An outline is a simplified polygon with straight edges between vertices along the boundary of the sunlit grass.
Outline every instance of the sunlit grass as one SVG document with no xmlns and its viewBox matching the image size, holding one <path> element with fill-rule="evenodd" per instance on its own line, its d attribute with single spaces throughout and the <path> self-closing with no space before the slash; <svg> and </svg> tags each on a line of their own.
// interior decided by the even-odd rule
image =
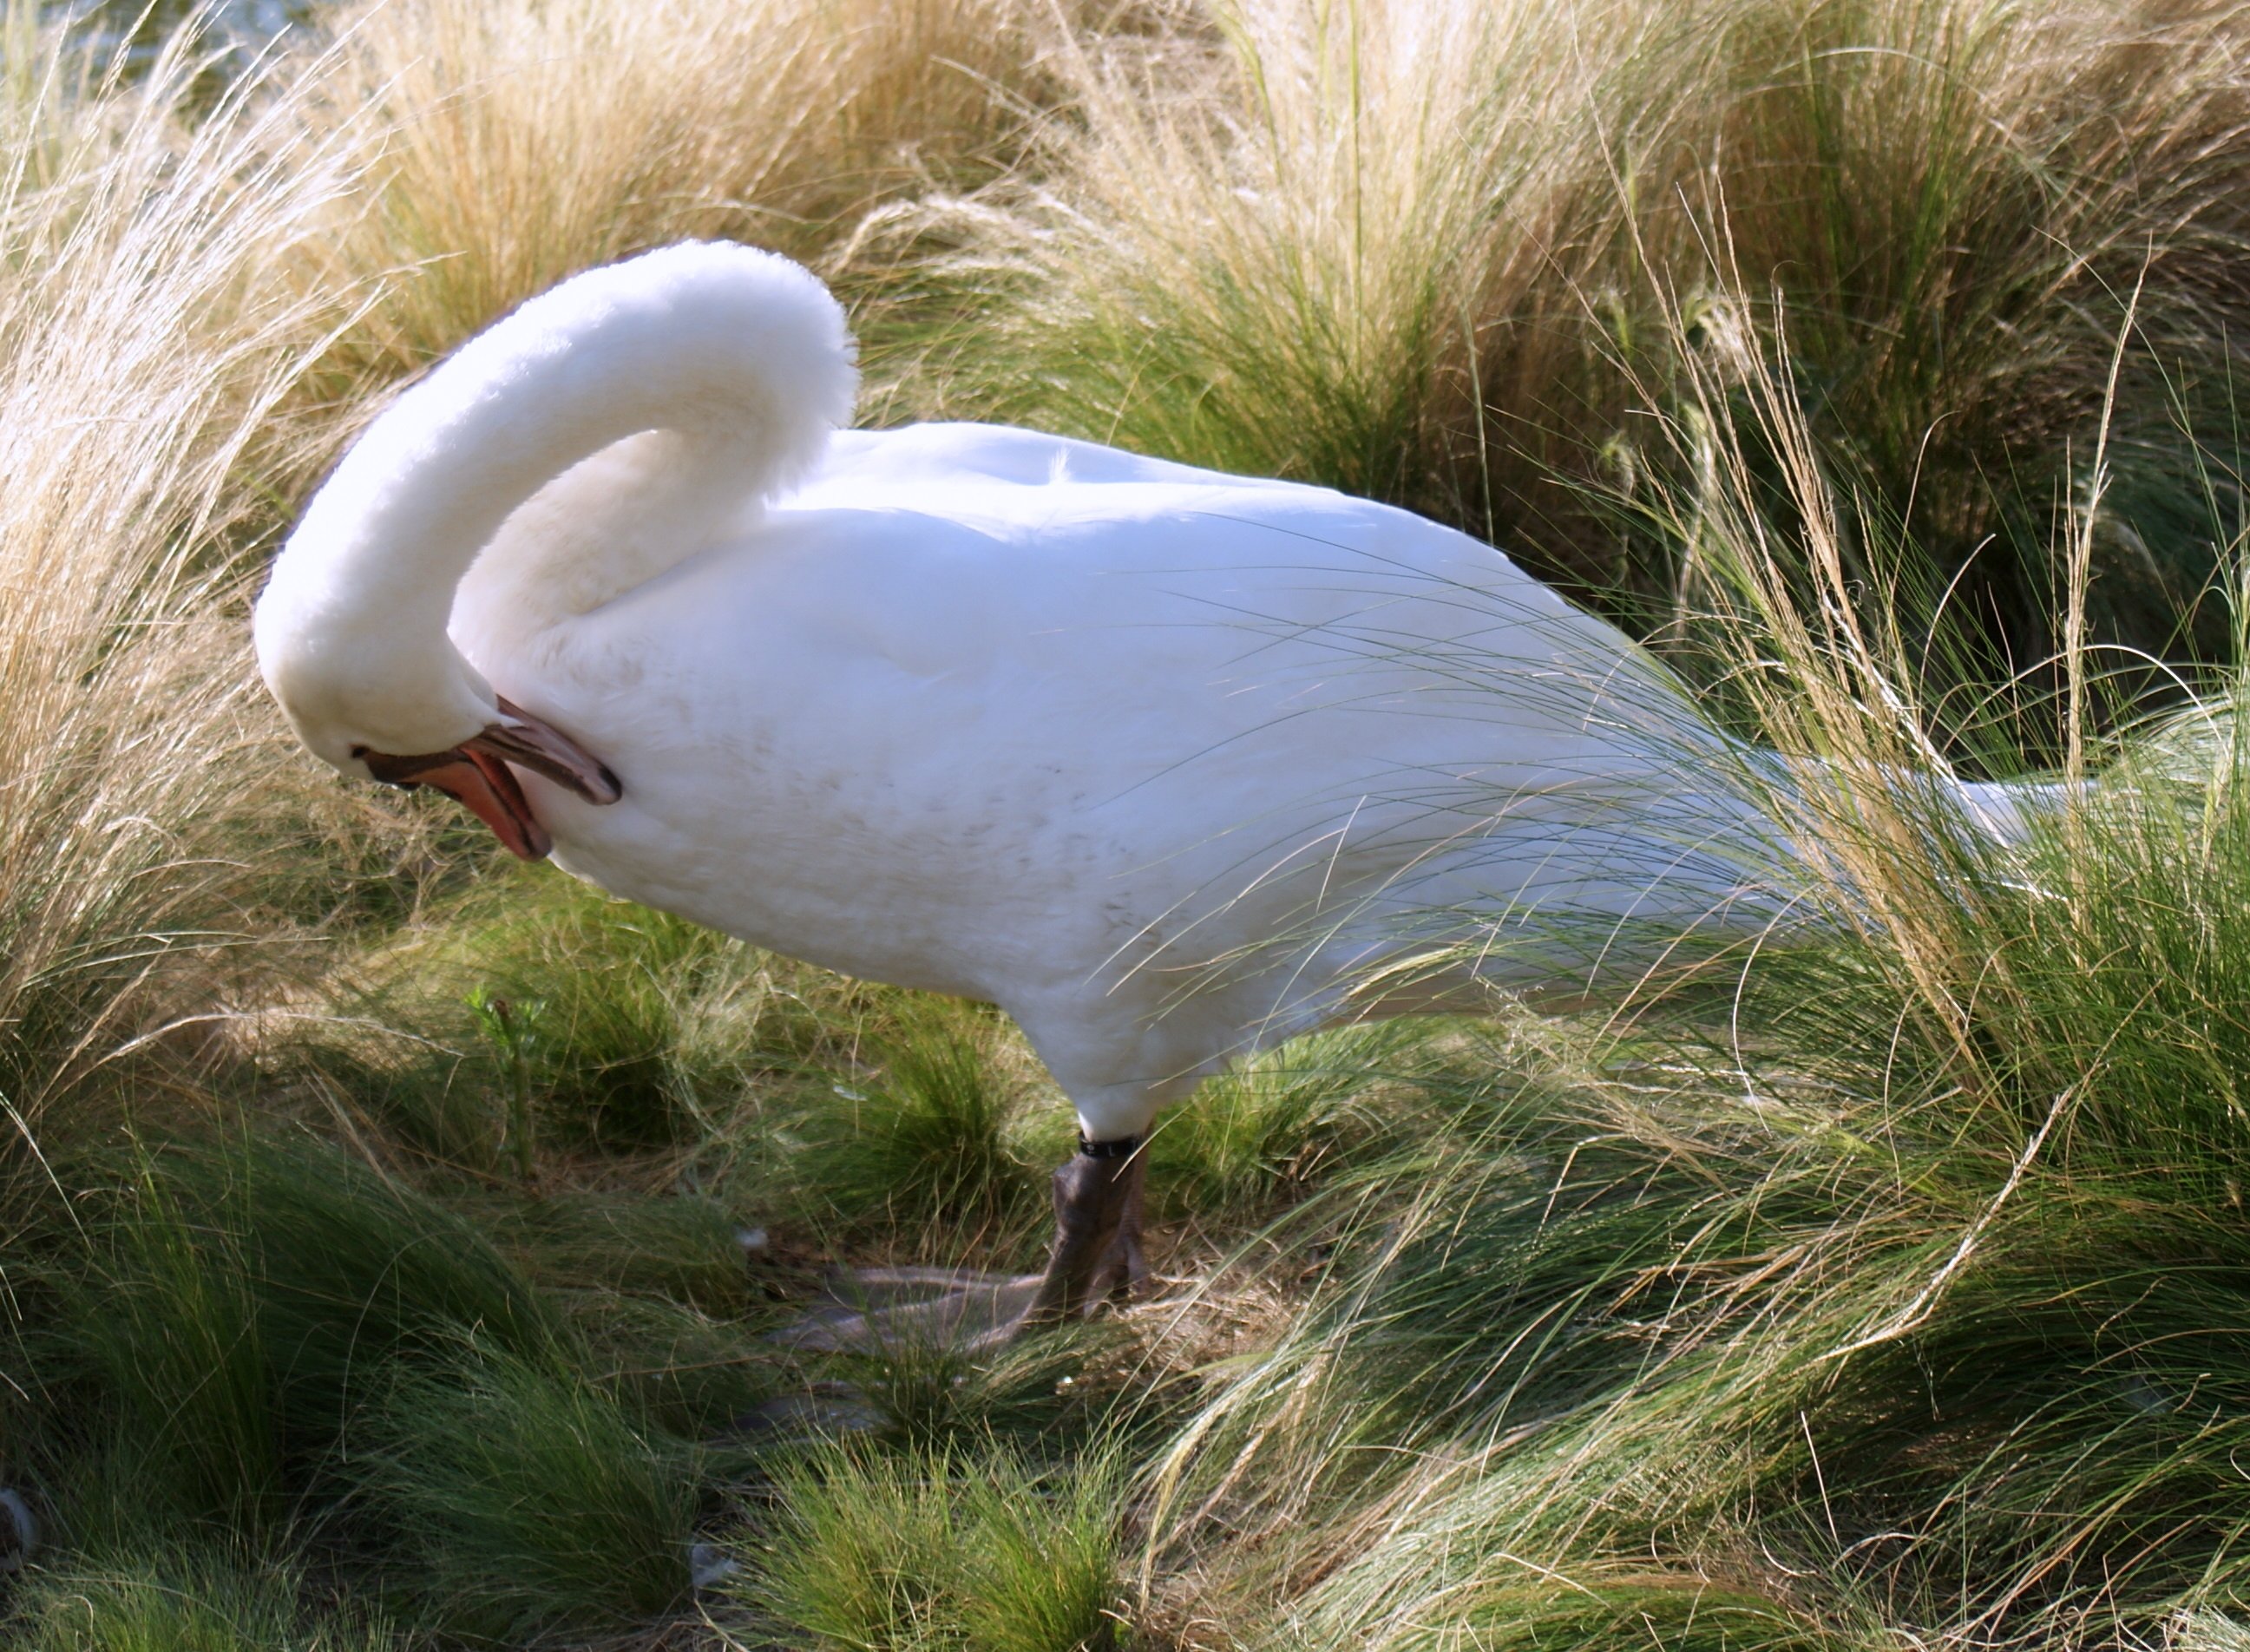
<svg viewBox="0 0 2250 1652">
<path fill-rule="evenodd" d="M 991 1652 L 1084 1652 L 1112 1643 L 1116 1596 L 1116 1470 L 1096 1452 L 1067 1470 L 1039 1473 L 1001 1449 L 942 1448 L 894 1456 L 832 1449 L 784 1472 L 778 1483 L 783 1524 L 770 1537 L 752 1540 L 753 1571 L 744 1593 L 821 1648 L 902 1649 L 949 1643 L 991 1649 Z"/>
<path fill-rule="evenodd" d="M 1830 472 L 1912 534 L 1928 565 L 1901 568 L 1877 539 L 1846 547 L 1873 605 L 1901 578 L 1957 585 L 1938 622 L 1957 643 L 1924 663 L 1932 695 L 1955 686 L 1961 648 L 1985 675 L 2035 667 L 2060 645 L 2050 551 L 2057 501 L 2084 483 L 2123 294 L 2143 289 L 2109 458 L 2112 506 L 2097 531 L 2089 619 L 2098 635 L 2150 651 L 2226 652 L 2225 616 L 2201 598 L 2240 508 L 2231 396 L 2244 320 L 2230 272 L 2240 260 L 2240 17 L 2220 10 L 2099 3 L 2037 7 L 1944 0 L 1533 0 L 1486 6 L 1410 0 L 1224 0 L 1161 56 L 1088 43 L 1070 62 L 1081 115 L 1056 126 L 1036 185 L 1008 182 L 959 210 L 959 267 L 1003 293 L 1002 305 L 945 359 L 953 407 L 990 409 L 1201 465 L 1321 481 L 1435 513 L 1655 624 L 1694 602 L 1693 553 L 1615 507 L 1674 472 L 1660 421 L 1684 414 L 1675 350 L 1699 348 L 1708 313 L 1761 334 L 1786 312 L 1796 393 Z"/>
<path fill-rule="evenodd" d="M 1285 1339 L 1185 1432 L 1159 1470 L 1158 1551 L 1175 1566 L 1219 1532 L 1258 1534 L 1266 1574 L 1317 1578 L 1278 1615 L 1294 1645 L 1600 1645 L 1624 1623 L 1690 1645 L 1878 1646 L 1908 1626 L 1935 1645 L 2155 1645 L 2184 1613 L 2226 1611 L 2241 1586 L 2250 1523 L 2221 1466 L 2238 1448 L 2241 1232 L 2244 952 L 2231 934 L 2250 890 L 2233 690 L 2153 746 L 2088 755 L 2082 781 L 2050 789 L 2012 848 L 1972 828 L 1949 791 L 1902 780 L 1939 761 L 1910 692 L 1904 634 L 1853 618 L 1827 475 L 1773 363 L 1746 351 L 1692 389 L 1701 416 L 1681 428 L 1715 454 L 1675 520 L 1712 561 L 1705 634 L 1740 650 L 1735 687 L 1782 754 L 1736 776 L 1790 832 L 1803 858 L 1799 911 L 1739 972 L 1729 1002 L 1654 987 L 1593 1038 L 1549 1037 L 1544 1081 L 1520 1095 L 1500 1071 L 1483 1132 L 1366 1175 L 1342 1246 L 1355 1257 Z M 1799 538 L 1770 537 L 1753 455 L 1782 454 Z"/>
<path fill-rule="evenodd" d="M 1351 1164 L 1418 1137 L 1432 1121 L 1421 1084 L 1441 1070 L 1444 1029 L 1403 1020 L 1311 1035 L 1246 1060 L 1202 1086 L 1192 1103 L 1163 1116 L 1149 1144 L 1151 1194 L 1167 1214 L 1191 1214 L 1206 1221 L 1255 1216 L 1315 1186 Z"/>
<path fill-rule="evenodd" d="M 24 1652 L 376 1652 L 402 1645 L 404 1640 L 381 1622 L 324 1610 L 307 1589 L 300 1568 L 252 1554 L 157 1545 L 150 1549 L 98 1557 L 37 1577 L 19 1607 L 20 1623 L 3 1643 Z"/>
<path fill-rule="evenodd" d="M 0 429 L 11 471 L 0 515 L 0 588 L 9 591 L 9 623 L 0 629 L 0 1094 L 26 1120 L 169 1013 L 205 1016 L 259 900 L 286 894 L 323 834 L 350 829 L 285 765 L 273 717 L 252 694 L 245 640 L 231 614 L 248 572 L 244 551 L 270 517 L 245 468 L 255 462 L 286 487 L 293 443 L 271 416 L 342 310 L 329 294 L 243 305 L 245 291 L 280 291 L 280 271 L 345 185 L 336 157 L 265 109 L 263 86 L 247 80 L 211 119 L 190 125 L 184 108 L 194 49 L 183 42 L 128 90 L 88 90 L 100 73 L 54 38 L 40 45 L 18 15 L 5 116 L 13 164 L 0 173 Z"/>
<path fill-rule="evenodd" d="M 1016 1237 L 1036 1226 L 1046 1168 L 1018 1146 L 1018 1127 L 1032 1102 L 1030 1063 L 1018 1038 L 987 1008 L 949 1001 L 924 1000 L 897 1005 L 860 1050 L 866 1074 L 807 1087 L 793 1112 L 772 1121 L 787 1135 L 786 1160 L 776 1167 L 816 1222 L 907 1230 L 926 1227 L 947 1234 L 950 1241 Z M 1066 1147 L 1059 1140 L 1046 1158 L 1059 1161 Z"/>
<path fill-rule="evenodd" d="M 2241 345 L 2242 21 L 2226 8 L 1889 0 L 1174 5 L 394 3 L 334 13 L 230 92 L 182 45 L 122 81 L 10 12 L 0 188 L 0 1090 L 10 1136 L 3 1472 L 47 1518 L 48 1545 L 6 1605 L 10 1644 L 126 1651 L 687 1634 L 692 1544 L 724 1534 L 745 1569 L 699 1603 L 739 1642 L 1069 1649 L 1135 1632 L 1153 1647 L 2238 1649 L 2246 1640 L 2244 1105 L 2250 826 L 2242 786 L 2233 362 Z M 848 983 L 488 857 L 438 814 L 318 776 L 254 690 L 241 637 L 248 583 L 307 481 L 382 393 L 522 296 L 577 268 L 686 233 L 781 244 L 835 274 L 880 350 L 874 410 L 1003 411 L 1206 463 L 1320 478 L 1432 509 L 1587 582 L 1619 584 L 1776 758 L 1736 774 L 1801 851 L 1804 926 L 1756 956 L 1554 1018 L 1343 1029 L 1266 1054 L 1179 1107 L 1150 1145 L 1166 1294 L 1103 1324 L 990 1355 L 932 1346 L 803 1359 L 770 1339 L 835 1267 L 876 1261 L 1032 1266 L 1071 1121 L 1015 1033 L 990 1008 Z M 1913 774 L 1952 757 L 2089 780 L 2018 849 L 1998 850 Z M 2204 708 L 2137 733 L 2110 643 L 2166 650 L 2188 612 Z"/>
<path fill-rule="evenodd" d="M 736 5 L 682 0 L 641 5 L 390 0 L 330 13 L 336 49 L 295 94 L 311 121 L 348 145 L 360 185 L 297 279 L 319 289 L 384 279 L 377 298 L 324 363 L 328 372 L 382 382 L 418 369 L 515 304 L 579 270 L 683 237 L 750 239 L 817 260 L 839 249 L 862 213 L 939 178 L 973 183 L 1006 165 L 1028 111 L 1053 94 L 1039 59 L 1055 14 L 1025 0 L 760 0 Z"/>
</svg>

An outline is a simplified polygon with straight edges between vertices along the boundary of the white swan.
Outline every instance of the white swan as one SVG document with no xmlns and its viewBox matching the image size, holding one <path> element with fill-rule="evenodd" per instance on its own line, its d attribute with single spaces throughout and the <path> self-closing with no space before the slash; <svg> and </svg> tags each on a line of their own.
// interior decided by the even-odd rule
<svg viewBox="0 0 2250 1652">
<path fill-rule="evenodd" d="M 1221 475 L 1020 430 L 961 424 L 847 433 L 855 377 L 842 314 L 814 277 L 780 258 L 732 244 L 686 244 L 584 274 L 522 306 L 404 393 L 370 426 L 307 508 L 255 612 L 262 672 L 307 747 L 346 774 L 443 787 L 474 809 L 519 855 L 543 854 L 605 888 L 845 973 L 996 1002 L 1016 1019 L 1077 1109 L 1088 1149 L 1057 1174 L 1058 1240 L 1031 1317 L 1067 1312 L 1138 1263 L 1137 1144 L 1159 1109 L 1235 1056 L 1332 1019 L 1369 967 L 1460 936 L 1465 912 L 1501 940 L 1484 973 L 1527 986 L 1585 967 L 1540 928 L 1560 912 L 1664 932 L 1769 923 L 1786 895 L 1766 885 L 1787 857 L 1772 826 L 1715 774 L 1737 754 L 1630 642 L 1474 540 L 1409 513 L 1318 488 Z"/>
</svg>

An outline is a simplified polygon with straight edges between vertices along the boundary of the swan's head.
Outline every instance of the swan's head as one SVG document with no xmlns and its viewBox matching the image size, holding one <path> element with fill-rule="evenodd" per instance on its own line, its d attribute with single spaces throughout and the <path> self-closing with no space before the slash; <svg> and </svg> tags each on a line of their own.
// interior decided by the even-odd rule
<svg viewBox="0 0 2250 1652">
<path fill-rule="evenodd" d="M 512 517 L 550 483 L 613 445 L 655 430 L 704 438 L 727 458 L 729 518 L 813 466 L 833 428 L 849 419 L 855 378 L 841 309 L 809 271 L 743 246 L 689 244 L 576 276 L 492 326 L 404 392 L 363 431 L 307 506 L 257 607 L 255 635 L 262 675 L 307 746 L 341 772 L 398 784 L 438 786 L 471 807 L 517 854 L 537 857 L 549 843 L 508 766 L 541 774 L 598 803 L 619 795 L 615 774 L 562 733 L 500 699 L 448 637 L 458 593 Z M 604 501 L 618 521 L 646 514 L 631 493 Z M 567 556 L 533 568 L 558 587 L 574 565 Z M 703 544 L 684 529 L 680 557 Z"/>
<path fill-rule="evenodd" d="M 496 694 L 439 632 L 432 643 L 414 630 L 369 626 L 363 614 L 344 618 L 302 573 L 315 561 L 285 554 L 257 608 L 253 630 L 262 676 L 298 735 L 314 754 L 343 774 L 407 788 L 428 785 L 452 795 L 478 816 L 512 852 L 529 860 L 545 857 L 552 838 L 534 813 L 509 764 L 539 774 L 597 804 L 615 802 L 623 791 L 610 768 L 561 731 Z"/>
</svg>

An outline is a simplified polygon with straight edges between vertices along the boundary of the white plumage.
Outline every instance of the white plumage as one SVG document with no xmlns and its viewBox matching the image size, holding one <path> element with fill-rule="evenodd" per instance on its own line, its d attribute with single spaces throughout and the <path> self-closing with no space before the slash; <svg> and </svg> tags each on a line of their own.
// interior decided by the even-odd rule
<svg viewBox="0 0 2250 1652">
<path fill-rule="evenodd" d="M 1226 1058 L 1334 1017 L 1368 967 L 1479 932 L 1497 940 L 1484 973 L 1532 987 L 1587 967 L 1548 920 L 1610 920 L 1656 932 L 1767 923 L 1785 898 L 1787 851 L 1728 774 L 1742 759 L 1637 647 L 1474 540 L 1406 513 L 1315 487 L 1221 475 L 1022 430 L 957 423 L 846 433 L 854 378 L 842 315 L 817 280 L 784 259 L 734 245 L 681 245 L 579 277 L 521 307 L 397 399 L 308 506 L 257 610 L 265 677 L 312 749 L 347 773 L 409 776 L 500 726 L 561 739 L 562 764 L 516 773 L 561 865 L 611 890 L 845 973 L 994 1001 L 1018 1021 L 1097 1141 L 1131 1135 Z M 623 797 L 553 781 L 589 753 L 613 770 Z"/>
</svg>

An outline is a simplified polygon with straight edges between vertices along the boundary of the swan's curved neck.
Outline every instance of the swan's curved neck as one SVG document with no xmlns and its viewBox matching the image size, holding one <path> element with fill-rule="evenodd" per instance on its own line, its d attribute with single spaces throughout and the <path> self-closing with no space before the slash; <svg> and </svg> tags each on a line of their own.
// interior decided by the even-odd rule
<svg viewBox="0 0 2250 1652">
<path fill-rule="evenodd" d="M 512 627 L 579 612 L 705 547 L 713 533 L 807 470 L 850 410 L 855 381 L 841 311 L 811 273 L 774 255 L 716 244 L 672 248 L 578 277 L 527 305 L 472 341 L 398 399 L 362 436 L 304 513 L 259 608 L 259 656 L 286 706 L 288 683 L 385 728 L 360 737 L 383 751 L 436 751 L 474 733 L 490 712 L 490 694 L 447 638 L 457 593 L 482 557 L 492 561 L 466 592 L 482 612 L 507 611 Z"/>
<path fill-rule="evenodd" d="M 744 487 L 745 474 L 755 476 L 757 454 L 724 432 L 651 430 L 605 447 L 543 485 L 507 516 L 462 577 L 452 606 L 450 632 L 473 661 L 502 658 L 562 621 L 589 612 L 621 593 L 634 589 L 720 540 L 760 507 L 761 495 Z"/>
</svg>

